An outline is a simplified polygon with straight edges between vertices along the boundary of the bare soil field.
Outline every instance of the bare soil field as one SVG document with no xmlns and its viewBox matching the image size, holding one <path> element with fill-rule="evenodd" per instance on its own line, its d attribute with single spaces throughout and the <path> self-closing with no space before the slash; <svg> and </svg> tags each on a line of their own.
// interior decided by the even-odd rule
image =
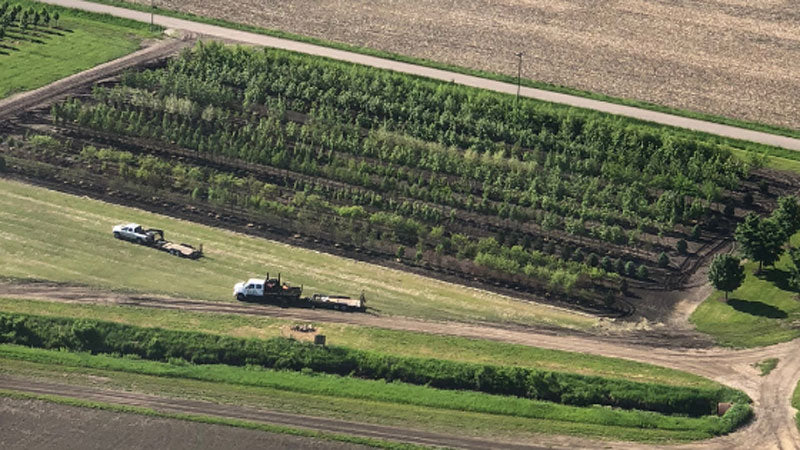
<svg viewBox="0 0 800 450">
<path fill-rule="evenodd" d="M 176 449 L 215 448 L 240 449 L 258 448 L 337 449 L 366 448 L 361 446 L 287 435 L 172 419 L 168 419 L 55 404 L 41 401 L 0 398 L 0 423 L 3 431 L 0 435 L 0 447 L 18 449 L 62 449 L 66 448 L 103 449 L 167 448 Z"/>
<path fill-rule="evenodd" d="M 800 14 L 790 1 L 772 0 L 609 1 L 521 0 L 406 0 L 289 0 L 282 2 L 258 0 L 180 0 L 160 0 L 161 7 L 345 43 L 516 76 L 517 60 L 513 53 L 523 51 L 523 76 L 535 80 L 685 109 L 800 129 L 800 97 L 788 94 L 800 88 Z M 150 0 L 130 0 L 147 5 Z"/>
</svg>

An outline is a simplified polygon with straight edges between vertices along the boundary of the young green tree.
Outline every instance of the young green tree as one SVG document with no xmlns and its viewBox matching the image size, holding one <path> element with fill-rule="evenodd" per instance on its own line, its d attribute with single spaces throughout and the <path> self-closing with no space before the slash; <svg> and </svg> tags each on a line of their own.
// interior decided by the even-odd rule
<svg viewBox="0 0 800 450">
<path fill-rule="evenodd" d="M 663 268 L 667 268 L 669 265 L 670 261 L 668 256 L 663 252 L 661 252 L 658 257 L 658 258 L 657 262 L 659 267 Z"/>
<path fill-rule="evenodd" d="M 787 238 L 796 233 L 800 228 L 800 206 L 795 196 L 784 196 L 778 199 L 778 207 L 773 213 L 771 217 L 774 218 L 784 232 Z"/>
<path fill-rule="evenodd" d="M 751 213 L 746 216 L 745 221 L 738 225 L 735 234 L 735 239 L 740 244 L 743 255 L 759 263 L 758 273 L 761 271 L 764 265 L 770 266 L 774 264 L 780 257 L 783 252 L 783 245 L 787 238 L 782 228 L 777 221 L 772 218 L 764 219 L 754 213 Z"/>
<path fill-rule="evenodd" d="M 712 262 L 708 274 L 709 280 L 716 289 L 721 290 L 725 293 L 725 300 L 728 301 L 728 293 L 740 287 L 745 278 L 744 268 L 741 264 L 739 259 L 729 254 L 722 254 L 715 257 Z"/>
</svg>

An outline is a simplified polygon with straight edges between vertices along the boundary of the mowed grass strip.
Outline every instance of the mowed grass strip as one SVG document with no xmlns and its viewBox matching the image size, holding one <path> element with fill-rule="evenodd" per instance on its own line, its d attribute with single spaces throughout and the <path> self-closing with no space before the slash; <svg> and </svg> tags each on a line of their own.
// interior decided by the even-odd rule
<svg viewBox="0 0 800 450">
<path fill-rule="evenodd" d="M 328 344 L 401 356 L 425 357 L 457 361 L 526 367 L 539 369 L 625 379 L 633 381 L 713 389 L 722 386 L 705 378 L 675 370 L 627 360 L 538 348 L 492 341 L 391 330 L 342 324 L 314 322 L 316 333 L 325 334 Z M 266 339 L 279 336 L 311 339 L 313 334 L 292 333 L 290 328 L 301 321 L 229 314 L 160 310 L 156 314 L 152 309 L 121 306 L 67 304 L 41 300 L 11 299 L 0 298 L 0 311 L 58 317 L 98 319 L 131 325 L 226 335 L 236 337 Z"/>
<path fill-rule="evenodd" d="M 372 311 L 384 315 L 402 315 L 432 319 L 527 324 L 544 324 L 583 329 L 594 327 L 599 321 L 591 316 L 440 281 L 429 278 L 318 252 L 107 203 L 48 190 L 0 178 L 0 276 L 82 283 L 105 288 L 165 294 L 205 300 L 232 301 L 232 287 L 237 281 L 281 272 L 284 280 L 294 285 L 305 285 L 305 295 L 315 292 L 356 296 L 363 290 Z M 178 258 L 151 248 L 113 239 L 111 229 L 114 224 L 136 222 L 148 227 L 164 229 L 168 240 L 204 245 L 205 257 L 195 261 Z"/>
<path fill-rule="evenodd" d="M 29 29 L 24 35 L 15 28 L 7 28 L 7 35 L 0 43 L 0 99 L 4 98 L 16 93 L 34 89 L 130 53 L 138 49 L 142 39 L 156 37 L 159 33 L 149 31 L 147 25 L 100 15 L 86 13 L 25 0 L 9 0 L 11 6 L 18 4 L 25 10 L 32 6 L 38 11 L 43 7 L 52 13 L 58 10 L 60 17 L 57 28 L 43 28 L 33 34 Z M 32 38 L 40 42 L 31 42 Z"/>
<path fill-rule="evenodd" d="M 209 382 L 222 389 L 234 385 L 257 388 L 264 397 L 279 391 L 285 398 L 296 394 L 326 399 L 320 405 L 335 404 L 337 398 L 364 401 L 368 410 L 381 406 L 388 413 L 397 405 L 410 406 L 427 415 L 435 411 L 442 414 L 469 412 L 478 414 L 496 422 L 502 417 L 512 420 L 529 419 L 533 427 L 541 420 L 571 428 L 569 424 L 580 424 L 588 428 L 582 435 L 639 441 L 677 441 L 703 439 L 722 433 L 724 426 L 720 418 L 712 416 L 693 418 L 665 415 L 649 412 L 598 407 L 575 407 L 546 402 L 463 391 L 449 391 L 398 383 L 390 383 L 326 375 L 213 365 L 168 364 L 127 358 L 43 350 L 0 344 L 0 359 L 3 367 L 14 367 L 14 361 L 24 361 L 56 370 L 56 366 L 78 369 L 99 369 L 106 378 L 116 371 L 174 380 L 176 384 L 191 384 L 191 380 Z M 537 432 L 560 433 L 536 427 Z"/>
<path fill-rule="evenodd" d="M 732 292 L 727 303 L 723 301 L 725 295 L 719 290 L 708 297 L 695 311 L 689 319 L 699 331 L 710 334 L 722 345 L 737 347 L 750 347 L 765 346 L 787 341 L 800 337 L 800 329 L 795 325 L 800 318 L 800 303 L 797 292 L 791 290 L 787 284 L 792 261 L 786 252 L 774 267 L 764 268 L 761 274 L 755 275 L 758 264 L 753 262 L 745 264 L 746 279 L 740 288 Z M 795 246 L 800 245 L 800 232 L 791 238 L 790 245 Z"/>
</svg>

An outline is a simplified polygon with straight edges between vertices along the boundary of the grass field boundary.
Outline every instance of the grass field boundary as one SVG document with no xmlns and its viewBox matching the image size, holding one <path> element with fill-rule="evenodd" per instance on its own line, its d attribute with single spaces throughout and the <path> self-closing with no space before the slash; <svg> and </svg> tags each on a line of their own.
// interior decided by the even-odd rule
<svg viewBox="0 0 800 450">
<path fill-rule="evenodd" d="M 408 56 L 365 47 L 358 46 L 271 29 L 186 13 L 170 9 L 158 8 L 154 10 L 148 6 L 119 0 L 88 0 L 92 2 L 146 12 L 154 12 L 161 15 L 213 25 L 311 44 L 402 62 L 503 82 L 514 84 L 518 81 L 516 77 L 492 72 L 443 63 L 427 59 Z M 639 100 L 615 97 L 565 86 L 527 79 L 520 80 L 522 86 L 566 94 L 600 101 L 639 108 L 684 117 L 794 138 L 800 138 L 800 130 L 731 118 L 717 115 L 659 105 Z"/>
<path fill-rule="evenodd" d="M 36 400 L 69 406 L 80 407 L 115 412 L 141 415 L 160 418 L 184 420 L 207 424 L 222 425 L 273 433 L 335 441 L 393 450 L 407 450 L 428 448 L 422 446 L 386 441 L 373 438 L 367 438 L 327 432 L 302 429 L 285 426 L 268 424 L 236 419 L 196 414 L 182 413 L 170 413 L 143 407 L 132 406 L 85 400 L 66 396 L 33 393 L 4 389 L 0 389 L 0 397 L 22 400 Z"/>
<path fill-rule="evenodd" d="M 130 19 L 118 17 L 109 14 L 99 13 L 61 6 L 48 3 L 39 2 L 34 0 L 8 0 L 12 7 L 16 4 L 23 6 L 44 5 L 50 13 L 57 11 L 62 14 L 67 14 L 73 17 L 95 21 L 137 30 L 152 32 L 162 32 L 164 28 L 157 25 L 152 26 L 149 24 Z"/>
<path fill-rule="evenodd" d="M 478 363 L 490 362 L 501 365 L 509 365 L 565 372 L 579 367 L 584 369 L 573 373 L 670 385 L 714 388 L 720 385 L 705 378 L 676 370 L 629 360 L 540 348 L 491 340 L 482 340 L 456 336 L 443 336 L 416 331 L 406 331 L 348 324 L 334 324 L 318 320 L 309 322 L 326 336 L 329 343 L 362 350 L 381 351 L 403 356 L 425 356 L 436 355 L 441 359 Z M 34 313 L 47 316 L 79 318 L 103 317 L 107 320 L 130 325 L 148 325 L 156 327 L 262 339 L 282 335 L 281 327 L 308 322 L 300 319 L 279 318 L 222 313 L 213 313 L 165 309 L 159 312 L 155 320 L 150 308 L 130 306 L 94 305 L 79 305 L 32 299 L 7 299 L 0 296 L 0 309 L 5 312 Z M 251 330 L 247 334 L 241 330 Z"/>
<path fill-rule="evenodd" d="M 438 359 L 406 357 L 356 350 L 345 347 L 322 347 L 285 338 L 273 338 L 266 340 L 245 339 L 202 333 L 139 327 L 89 319 L 71 319 L 21 314 L 3 313 L 0 317 L 0 341 L 46 349 L 63 349 L 129 355 L 152 361 L 170 361 L 175 359 L 202 365 L 259 366 L 263 368 L 345 376 L 345 381 L 352 377 L 390 382 L 396 381 L 418 386 L 438 388 L 429 396 L 475 396 L 490 405 L 496 397 L 484 397 L 478 393 L 540 400 L 556 404 L 581 407 L 598 404 L 627 409 L 647 410 L 667 414 L 686 414 L 697 417 L 712 414 L 718 402 L 750 403 L 750 399 L 742 392 L 726 387 L 715 389 L 690 388 L 514 367 L 457 362 Z M 544 408 L 544 404 L 524 402 L 519 411 L 529 407 Z M 409 385 L 408 390 L 420 390 Z M 449 394 L 444 391 L 462 392 Z"/>
<path fill-rule="evenodd" d="M 791 403 L 792 407 L 796 409 L 795 419 L 797 427 L 800 431 L 800 381 L 794 391 L 792 396 Z"/>
<path fill-rule="evenodd" d="M 519 418 L 537 423 L 546 422 L 568 427 L 584 426 L 593 428 L 602 435 L 624 440 L 647 442 L 661 439 L 650 434 L 649 430 L 670 435 L 672 439 L 691 441 L 728 433 L 745 423 L 753 409 L 747 404 L 738 403 L 723 417 L 707 416 L 699 417 L 669 416 L 643 411 L 613 411 L 600 407 L 567 407 L 540 402 L 532 402 L 531 414 L 515 414 L 513 404 L 525 404 L 525 400 L 499 396 L 494 403 L 501 406 L 495 411 L 469 407 L 465 409 L 436 399 L 426 400 L 418 388 L 389 383 L 379 390 L 399 390 L 401 395 L 417 397 L 423 401 L 398 401 L 381 396 L 352 397 L 346 393 L 353 391 L 346 385 L 355 383 L 364 385 L 360 389 L 369 389 L 369 385 L 381 388 L 373 382 L 338 380 L 345 383 L 338 387 L 336 377 L 267 371 L 215 365 L 202 367 L 149 361 L 124 357 L 34 349 L 11 345 L 1 345 L 0 358 L 10 366 L 12 361 L 22 361 L 65 373 L 83 373 L 88 370 L 91 375 L 112 377 L 113 373 L 162 378 L 173 384 L 185 380 L 231 387 L 236 386 L 255 389 L 267 396 L 282 393 L 320 399 L 321 404 L 328 404 L 335 399 L 363 401 L 377 408 L 410 407 L 422 414 L 434 413 L 445 414 L 480 414 L 500 420 Z M 285 389 L 268 380 L 276 378 L 279 384 L 288 380 L 305 378 L 305 384 L 314 383 L 331 386 L 305 390 Z M 431 391 L 434 397 L 463 397 L 468 402 L 475 402 L 484 396 Z M 259 384 L 258 379 L 267 381 L 266 385 Z"/>
</svg>

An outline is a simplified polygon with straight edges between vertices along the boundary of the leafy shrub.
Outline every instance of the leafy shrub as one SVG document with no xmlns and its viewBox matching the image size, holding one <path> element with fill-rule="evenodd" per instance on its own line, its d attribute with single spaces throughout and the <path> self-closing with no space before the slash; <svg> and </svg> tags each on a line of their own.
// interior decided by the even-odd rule
<svg viewBox="0 0 800 450">
<path fill-rule="evenodd" d="M 677 241 L 676 246 L 676 250 L 677 250 L 679 254 L 683 254 L 687 253 L 688 245 L 686 241 L 687 240 L 681 239 Z"/>
</svg>

